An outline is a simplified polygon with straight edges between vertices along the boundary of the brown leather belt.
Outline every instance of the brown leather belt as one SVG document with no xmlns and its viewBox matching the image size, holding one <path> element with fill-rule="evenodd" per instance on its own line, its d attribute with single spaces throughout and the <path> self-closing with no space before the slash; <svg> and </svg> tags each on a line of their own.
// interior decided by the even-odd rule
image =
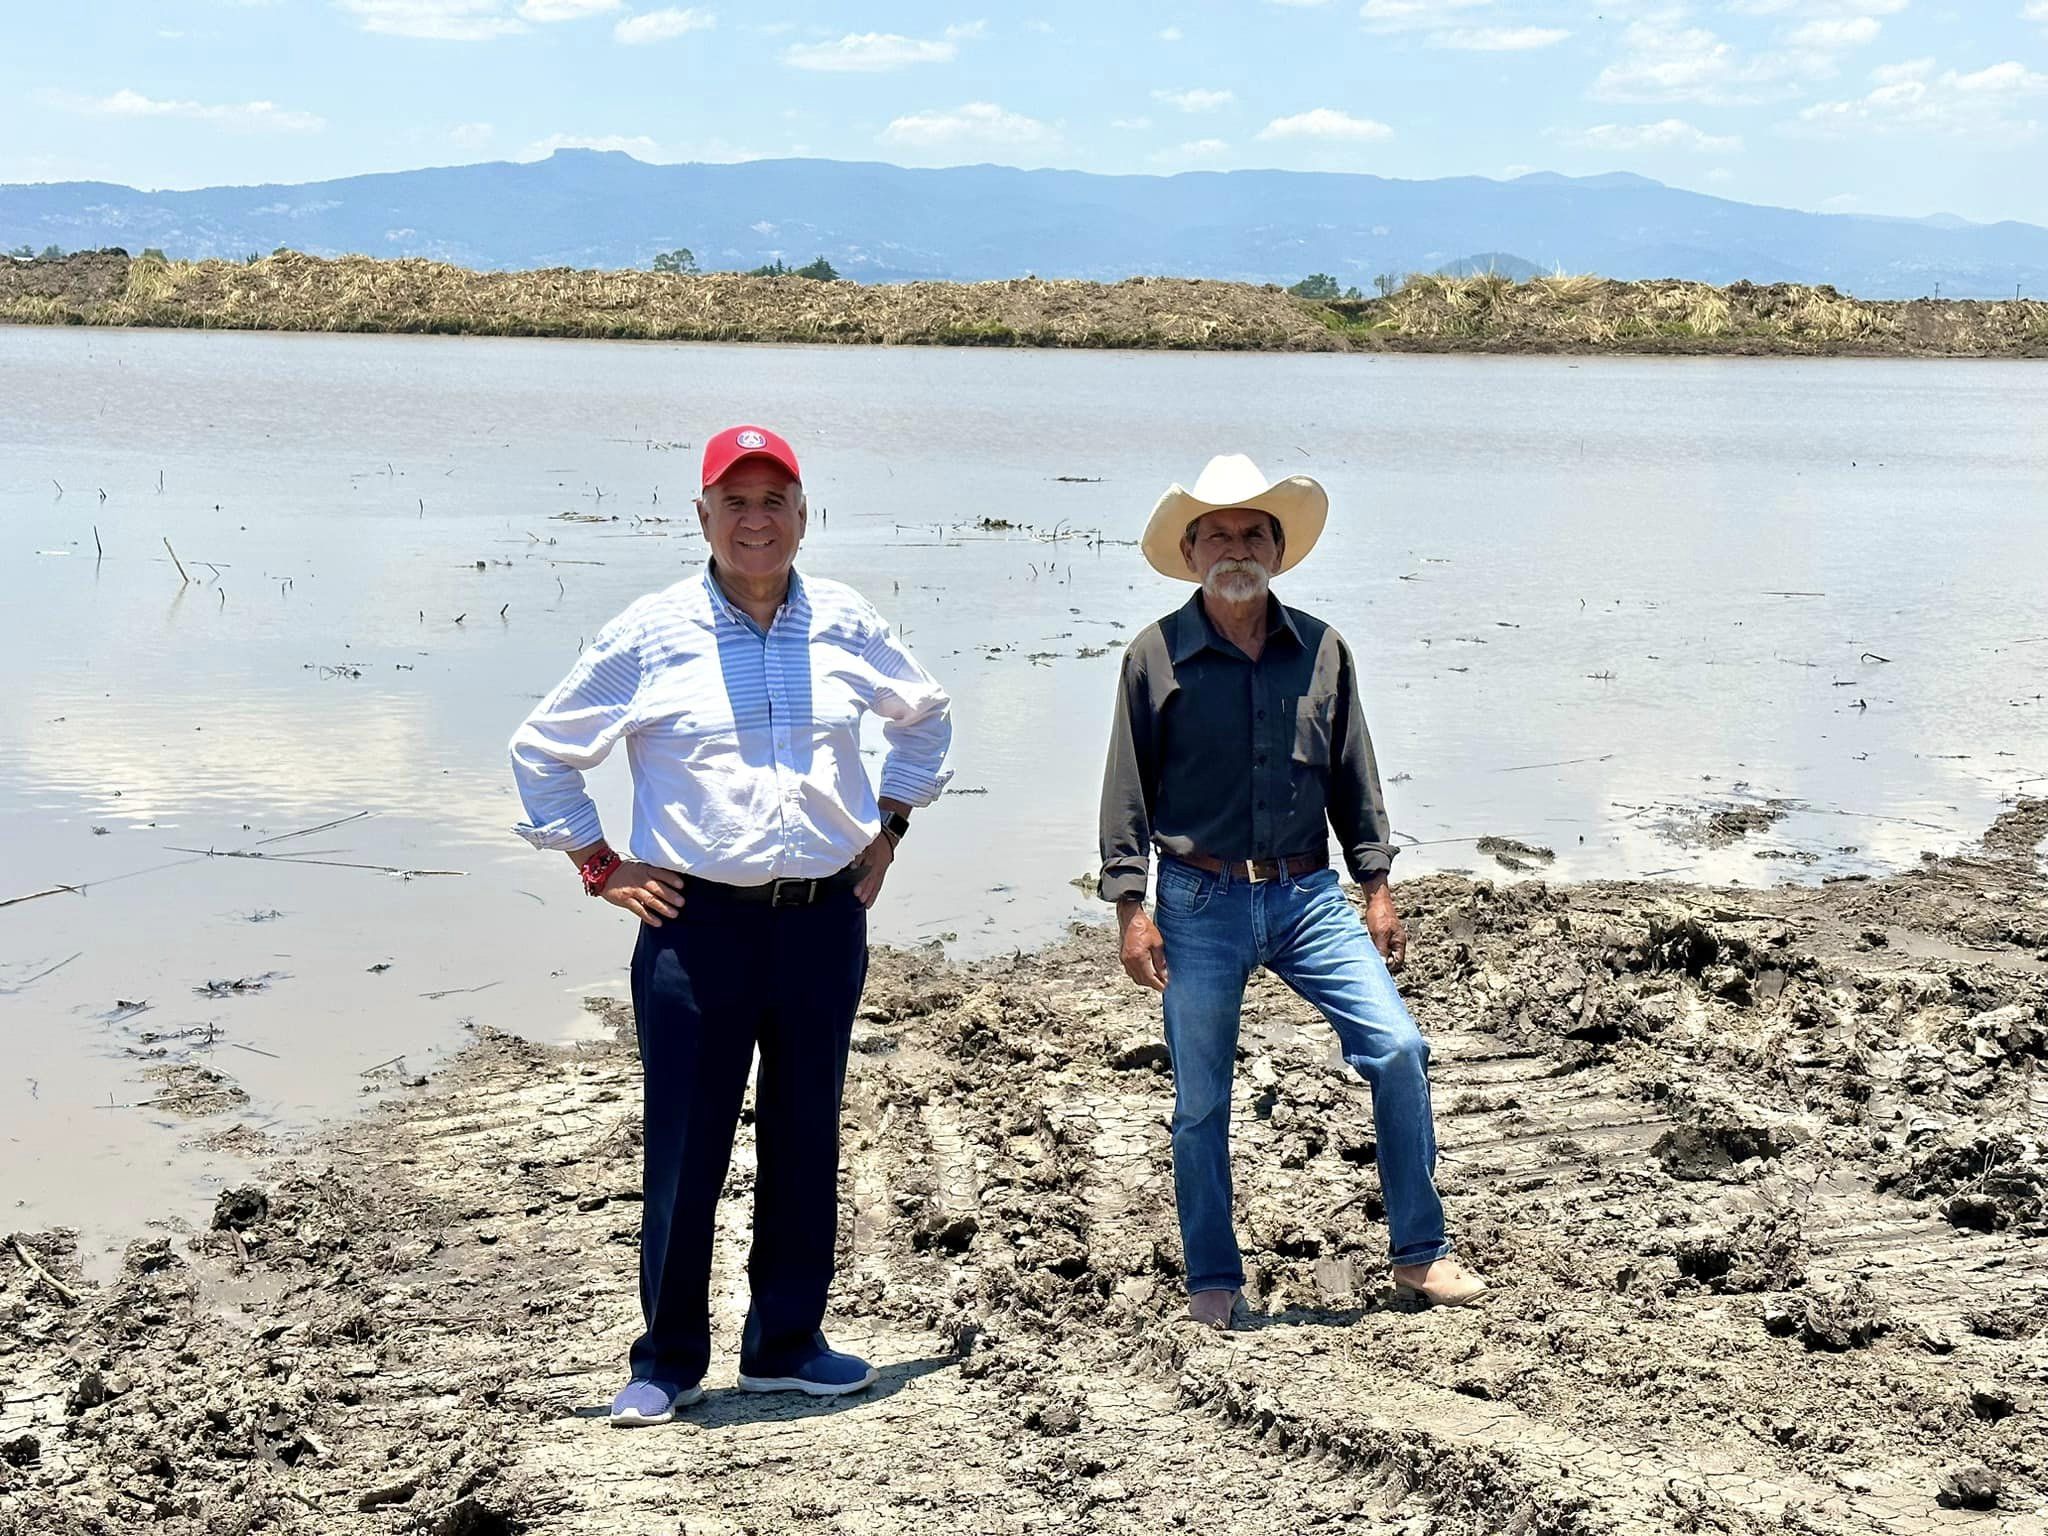
<svg viewBox="0 0 2048 1536">
<path fill-rule="evenodd" d="M 1269 859 L 1224 861 L 1201 853 L 1171 854 L 1165 855 L 1192 867 L 1228 880 L 1241 880 L 1252 885 L 1302 876 L 1329 867 L 1329 851 L 1325 850 Z"/>
</svg>

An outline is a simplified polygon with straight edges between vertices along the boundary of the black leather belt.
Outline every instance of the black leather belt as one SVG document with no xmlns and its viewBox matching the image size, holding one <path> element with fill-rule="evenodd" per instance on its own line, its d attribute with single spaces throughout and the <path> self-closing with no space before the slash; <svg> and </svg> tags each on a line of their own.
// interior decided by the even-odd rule
<svg viewBox="0 0 2048 1536">
<path fill-rule="evenodd" d="M 738 885 L 711 881 L 687 874 L 683 875 L 685 905 L 699 898 L 780 908 L 810 906 L 856 884 L 860 873 L 850 866 L 831 875 L 817 878 L 778 879 L 751 885 Z"/>
<path fill-rule="evenodd" d="M 1199 853 L 1171 854 L 1166 856 L 1208 873 L 1218 875 L 1227 880 L 1239 880 L 1252 884 L 1295 878 L 1329 867 L 1329 851 L 1325 850 L 1276 858 L 1226 861 Z"/>
</svg>

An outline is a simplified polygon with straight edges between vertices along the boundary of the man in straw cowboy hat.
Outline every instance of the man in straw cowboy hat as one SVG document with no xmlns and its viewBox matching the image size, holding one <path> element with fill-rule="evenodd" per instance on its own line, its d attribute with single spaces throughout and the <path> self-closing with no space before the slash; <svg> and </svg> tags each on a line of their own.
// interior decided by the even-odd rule
<svg viewBox="0 0 2048 1536">
<path fill-rule="evenodd" d="M 1160 573 L 1200 585 L 1187 604 L 1137 635 L 1124 658 L 1102 800 L 1100 894 L 1118 907 L 1123 967 L 1136 983 L 1161 993 L 1176 1086 L 1171 1145 L 1192 1317 L 1228 1329 L 1245 1275 L 1233 1229 L 1228 1125 L 1240 1010 L 1249 975 L 1263 964 L 1315 1005 L 1336 1028 L 1345 1058 L 1370 1084 L 1397 1299 L 1452 1306 L 1478 1299 L 1486 1283 L 1453 1260 L 1433 1175 L 1436 1149 L 1426 1068 L 1430 1053 L 1388 972 L 1403 962 L 1406 939 L 1387 880 L 1393 849 L 1351 652 L 1333 627 L 1272 597 L 1270 579 L 1301 563 L 1325 527 L 1327 493 L 1306 475 L 1270 481 L 1242 454 L 1210 460 L 1191 491 L 1173 484 L 1157 503 L 1142 541 L 1146 558 Z M 1340 888 L 1327 851 L 1331 827 L 1365 899 L 1364 923 Z M 1161 851 L 1155 922 L 1143 907 L 1152 846 Z"/>
</svg>

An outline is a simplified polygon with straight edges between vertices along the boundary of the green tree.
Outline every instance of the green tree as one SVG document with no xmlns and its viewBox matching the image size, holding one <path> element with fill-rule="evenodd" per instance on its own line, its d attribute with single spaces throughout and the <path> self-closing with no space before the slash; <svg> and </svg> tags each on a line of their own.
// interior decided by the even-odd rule
<svg viewBox="0 0 2048 1536">
<path fill-rule="evenodd" d="M 792 275 L 792 271 L 778 257 L 770 263 L 747 271 L 746 275 L 756 277 L 776 277 Z"/>
<path fill-rule="evenodd" d="M 47 260 L 59 260 L 63 258 L 65 253 L 59 245 L 51 244 L 40 253 L 40 259 Z"/>
<path fill-rule="evenodd" d="M 168 261 L 165 252 L 160 248 L 148 247 L 141 254 L 140 260 L 153 260 L 161 262 Z"/>
<path fill-rule="evenodd" d="M 14 259 L 29 260 L 34 258 L 35 254 L 34 248 L 28 244 L 24 243 L 9 249 L 6 254 Z"/>
<path fill-rule="evenodd" d="M 1372 283 L 1382 298 L 1388 297 L 1401 287 L 1401 280 L 1396 274 L 1384 273 L 1375 276 Z"/>
<path fill-rule="evenodd" d="M 700 271 L 691 249 L 679 248 L 674 250 L 655 254 L 651 268 L 658 273 L 693 275 Z"/>
<path fill-rule="evenodd" d="M 1340 297 L 1340 287 L 1333 277 L 1325 273 L 1316 273 L 1306 277 L 1292 286 L 1288 291 L 1295 296 L 1315 300 L 1334 299 Z"/>
<path fill-rule="evenodd" d="M 797 276 L 820 281 L 835 281 L 839 275 L 836 270 L 822 254 L 815 258 L 813 262 L 794 270 Z"/>
</svg>

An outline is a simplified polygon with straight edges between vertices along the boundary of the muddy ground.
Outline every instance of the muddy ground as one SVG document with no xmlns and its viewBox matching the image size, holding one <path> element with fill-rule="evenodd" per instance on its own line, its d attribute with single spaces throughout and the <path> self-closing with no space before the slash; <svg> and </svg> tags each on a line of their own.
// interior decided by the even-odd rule
<svg viewBox="0 0 2048 1536">
<path fill-rule="evenodd" d="M 1444 1188 L 1461 1248 L 1499 1287 L 1481 1309 L 1413 1315 L 1389 1306 L 1368 1100 L 1315 1017 L 1275 982 L 1254 984 L 1237 1087 L 1238 1194 L 1255 1317 L 1228 1337 L 1182 1323 L 1166 1131 L 1171 1098 L 1155 1003 L 1123 981 L 1099 930 L 1046 952 L 958 968 L 929 955 L 878 954 L 850 1077 L 835 1338 L 884 1368 L 871 1394 L 824 1406 L 731 1391 L 752 1154 L 744 1135 L 727 1185 L 711 1397 L 672 1428 L 621 1434 L 596 1421 L 636 1328 L 637 1084 L 624 1017 L 609 1043 L 556 1052 L 485 1030 L 452 1068 L 310 1146 L 275 1150 L 260 1184 L 225 1194 L 210 1231 L 138 1241 L 112 1284 L 82 1280 L 61 1232 L 0 1245 L 0 1532 L 817 1532 L 1297 1532 L 2039 1532 L 2048 1529 L 2048 1314 L 2042 1058 L 2048 1051 L 2048 800 L 2012 809 L 1974 850 L 1886 879 L 1762 891 L 1428 877 L 1398 886 L 1414 937 L 1403 987 L 1433 1040 Z"/>
</svg>

